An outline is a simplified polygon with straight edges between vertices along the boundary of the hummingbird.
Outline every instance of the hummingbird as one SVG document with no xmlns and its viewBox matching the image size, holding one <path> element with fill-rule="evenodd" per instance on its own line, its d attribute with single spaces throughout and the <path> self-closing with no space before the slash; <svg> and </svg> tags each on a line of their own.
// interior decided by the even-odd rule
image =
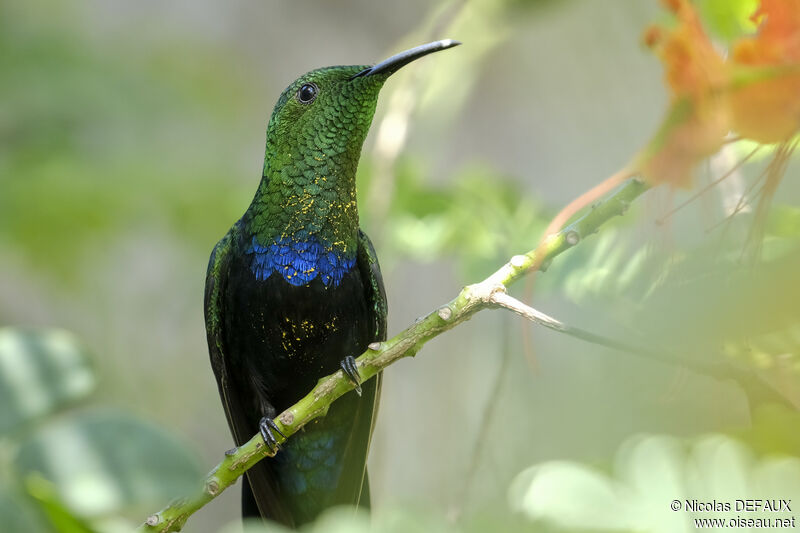
<svg viewBox="0 0 800 533">
<path fill-rule="evenodd" d="M 267 126 L 264 164 L 261 180 L 251 204 L 212 250 L 206 277 L 204 311 L 210 359 L 231 433 L 238 447 L 259 431 L 267 446 L 279 451 L 272 459 L 259 462 L 247 472 L 242 491 L 243 517 L 263 517 L 295 528 L 312 521 L 324 510 L 335 505 L 352 505 L 369 508 L 370 500 L 366 461 L 381 388 L 380 376 L 361 384 L 355 358 L 372 343 L 386 339 L 387 302 L 382 276 L 373 244 L 360 228 L 356 197 L 356 172 L 363 143 L 371 125 L 380 91 L 387 79 L 402 67 L 426 55 L 458 45 L 456 40 L 440 40 L 409 49 L 372 66 L 334 66 L 313 70 L 295 80 L 280 95 Z M 277 436 L 281 432 L 273 419 L 308 393 L 319 379 L 341 369 L 356 387 L 332 404 L 325 417 L 315 419 L 278 447 Z"/>
</svg>

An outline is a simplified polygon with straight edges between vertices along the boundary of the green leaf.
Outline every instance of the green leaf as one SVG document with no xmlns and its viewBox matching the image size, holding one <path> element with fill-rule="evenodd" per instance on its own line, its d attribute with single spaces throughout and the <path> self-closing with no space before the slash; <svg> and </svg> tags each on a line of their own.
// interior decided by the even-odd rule
<svg viewBox="0 0 800 533">
<path fill-rule="evenodd" d="M 184 445 L 158 427 L 119 411 L 103 410 L 84 412 L 62 418 L 50 424 L 23 442 L 16 459 L 16 467 L 22 480 L 37 472 L 54 484 L 58 498 L 73 513 L 89 518 L 125 511 L 144 513 L 170 499 L 189 492 L 201 481 L 201 472 L 195 459 L 187 455 Z"/>
<path fill-rule="evenodd" d="M 512 509 L 528 516 L 533 519 L 556 524 L 568 528 L 588 528 L 601 523 L 603 529 L 617 529 L 622 530 L 633 525 L 630 509 L 626 508 L 626 501 L 631 499 L 624 494 L 624 488 L 600 472 L 579 464 L 564 462 L 550 462 L 527 469 L 517 476 L 510 487 L 509 496 Z"/>
<path fill-rule="evenodd" d="M 23 424 L 42 417 L 88 395 L 95 387 L 95 378 L 84 347 L 70 333 L 59 330 L 26 330 L 11 328 L 0 328 L 0 404 L 3 408 L 0 412 L 0 434 L 6 434 Z"/>
<path fill-rule="evenodd" d="M 509 495 L 512 506 L 534 520 L 546 521 L 561 531 L 579 528 L 583 531 L 628 531 L 642 533 L 690 533 L 695 531 L 694 518 L 718 518 L 728 520 L 744 514 L 735 508 L 736 500 L 755 499 L 800 499 L 800 460 L 796 457 L 758 457 L 745 445 L 724 435 L 708 435 L 689 445 L 670 436 L 644 436 L 632 438 L 621 446 L 616 455 L 614 472 L 611 476 L 578 463 L 566 462 L 545 463 L 525 470 L 514 481 Z M 792 513 L 762 512 L 747 512 L 747 519 L 788 518 Z M 728 503 L 729 508 L 695 510 L 691 508 L 692 501 Z"/>
<path fill-rule="evenodd" d="M 727 41 L 740 37 L 746 33 L 753 33 L 757 26 L 749 19 L 759 5 L 758 0 L 700 0 L 697 4 L 701 17 L 713 34 Z"/>
<path fill-rule="evenodd" d="M 59 499 L 53 484 L 43 478 L 39 475 L 33 474 L 27 479 L 26 484 L 29 493 L 38 503 L 54 529 L 60 533 L 93 533 L 93 529 L 87 524 L 79 518 L 73 515 L 63 504 Z"/>
<path fill-rule="evenodd" d="M 47 524 L 40 515 L 31 501 L 22 494 L 19 494 L 17 488 L 4 485 L 0 480 L 0 520 L 2 524 L 2 531 L 10 533 L 23 533 L 32 532 L 41 533 L 49 531 Z"/>
</svg>

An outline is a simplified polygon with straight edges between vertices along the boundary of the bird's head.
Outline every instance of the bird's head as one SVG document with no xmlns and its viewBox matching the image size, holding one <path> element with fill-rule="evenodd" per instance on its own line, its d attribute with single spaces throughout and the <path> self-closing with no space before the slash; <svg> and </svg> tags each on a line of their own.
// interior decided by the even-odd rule
<svg viewBox="0 0 800 533">
<path fill-rule="evenodd" d="M 442 40 L 419 46 L 398 54 L 373 66 L 335 66 L 316 69 L 298 78 L 283 91 L 274 109 L 267 130 L 267 142 L 264 174 L 289 166 L 299 166 L 325 171 L 326 160 L 337 159 L 337 167 L 344 163 L 355 171 L 362 145 L 370 126 L 376 106 L 379 92 L 386 80 L 396 71 L 413 61 L 430 53 L 453 47 L 461 43 L 451 40 Z M 331 167 L 328 172 L 337 170 Z"/>
</svg>

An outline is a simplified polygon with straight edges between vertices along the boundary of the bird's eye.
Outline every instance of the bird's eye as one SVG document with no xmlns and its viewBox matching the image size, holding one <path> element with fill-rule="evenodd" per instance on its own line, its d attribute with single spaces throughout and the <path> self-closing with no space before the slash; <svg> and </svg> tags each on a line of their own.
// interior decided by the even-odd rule
<svg viewBox="0 0 800 533">
<path fill-rule="evenodd" d="M 305 104 L 309 104 L 314 101 L 316 97 L 318 92 L 318 88 L 315 84 L 311 83 L 306 83 L 300 87 L 297 93 L 297 98 L 299 102 Z"/>
</svg>

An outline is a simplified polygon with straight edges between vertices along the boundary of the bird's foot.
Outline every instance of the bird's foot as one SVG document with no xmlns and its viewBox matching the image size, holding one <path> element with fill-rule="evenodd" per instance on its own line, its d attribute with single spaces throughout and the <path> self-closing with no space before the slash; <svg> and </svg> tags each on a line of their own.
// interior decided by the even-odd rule
<svg viewBox="0 0 800 533">
<path fill-rule="evenodd" d="M 345 375 L 355 386 L 355 391 L 360 397 L 362 393 L 361 384 L 361 379 L 355 358 L 352 356 L 347 356 L 341 361 L 340 366 Z"/>
<path fill-rule="evenodd" d="M 272 451 L 276 452 L 281 449 L 273 431 L 285 439 L 287 438 L 280 430 L 272 418 L 268 417 L 263 417 L 259 423 L 259 427 L 260 433 L 265 443 Z"/>
</svg>

